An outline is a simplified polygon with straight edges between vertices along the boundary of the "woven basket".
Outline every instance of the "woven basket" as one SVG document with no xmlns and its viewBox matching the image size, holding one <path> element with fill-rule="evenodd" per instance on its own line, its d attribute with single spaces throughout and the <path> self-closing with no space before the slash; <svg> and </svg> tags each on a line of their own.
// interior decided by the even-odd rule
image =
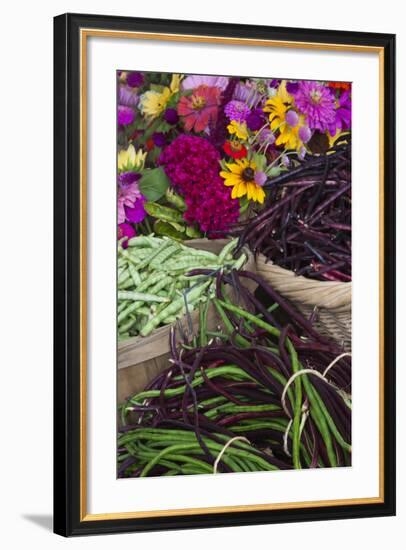
<svg viewBox="0 0 406 550">
<path fill-rule="evenodd" d="M 137 336 L 118 343 L 118 403 L 122 402 L 129 396 L 143 389 L 148 382 L 168 366 L 170 324 L 158 328 L 146 337 Z M 210 240 L 206 239 L 196 239 L 184 242 L 186 245 L 194 248 L 211 251 L 218 254 L 229 241 L 229 239 Z M 214 330 L 220 321 L 212 304 L 208 309 L 207 325 L 210 330 Z M 246 251 L 248 258 L 244 268 L 250 271 L 255 271 L 255 261 L 251 251 Z M 196 310 L 191 313 L 191 319 L 194 329 L 198 328 L 199 312 Z M 249 288 L 253 286 L 250 280 L 243 283 Z M 185 318 L 181 321 L 183 326 L 187 329 L 188 325 Z"/>
<path fill-rule="evenodd" d="M 318 281 L 295 275 L 293 271 L 287 270 L 273 264 L 263 255 L 259 253 L 256 262 L 257 273 L 274 287 L 277 291 L 291 302 L 305 317 L 309 317 L 317 306 L 317 316 L 315 322 L 315 326 L 321 334 L 331 337 L 347 351 L 351 351 L 351 335 L 352 331 L 351 318 L 351 304 L 352 282 L 346 282 Z"/>
</svg>

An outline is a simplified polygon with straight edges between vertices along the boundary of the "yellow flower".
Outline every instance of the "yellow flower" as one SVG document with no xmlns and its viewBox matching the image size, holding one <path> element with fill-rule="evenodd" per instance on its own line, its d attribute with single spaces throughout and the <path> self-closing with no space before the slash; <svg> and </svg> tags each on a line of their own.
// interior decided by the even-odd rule
<svg viewBox="0 0 406 550">
<path fill-rule="evenodd" d="M 160 115 L 164 110 L 172 94 L 168 87 L 164 87 L 162 91 L 150 90 L 141 95 L 139 106 L 141 113 L 150 119 L 154 119 Z"/>
<path fill-rule="evenodd" d="M 239 198 L 246 195 L 248 199 L 258 202 L 262 204 L 265 198 L 265 193 L 262 187 L 256 183 L 255 179 L 256 171 L 256 163 L 245 158 L 243 159 L 238 159 L 233 163 L 224 163 L 228 170 L 221 171 L 219 175 L 225 179 L 224 185 L 229 186 L 233 186 L 231 198 Z"/>
<path fill-rule="evenodd" d="M 143 169 L 147 153 L 142 151 L 142 148 L 137 151 L 131 143 L 126 150 L 121 150 L 118 154 L 118 171 L 138 171 Z"/>
<path fill-rule="evenodd" d="M 182 78 L 182 76 L 178 74 L 173 74 L 170 86 L 170 91 L 171 89 L 172 94 L 174 94 L 178 92 L 180 87 L 180 82 Z"/>
<path fill-rule="evenodd" d="M 149 90 L 142 94 L 140 100 L 139 107 L 142 114 L 152 120 L 158 117 L 165 109 L 171 96 L 179 91 L 180 82 L 182 77 L 178 74 L 173 74 L 170 86 L 163 87 L 161 91 L 155 90 Z"/>
<path fill-rule="evenodd" d="M 270 127 L 273 132 L 279 131 L 279 135 L 274 143 L 277 145 L 284 145 L 287 149 L 298 150 L 303 146 L 302 142 L 299 136 L 299 129 L 304 123 L 304 118 L 302 115 L 298 116 L 297 124 L 294 126 L 289 125 L 286 119 L 287 113 L 292 109 L 293 97 L 286 91 L 286 81 L 282 81 L 278 89 L 278 92 L 271 98 L 267 100 L 264 110 L 265 112 L 269 112 Z"/>
<path fill-rule="evenodd" d="M 237 138 L 244 140 L 248 140 L 248 131 L 246 123 L 240 123 L 234 120 L 233 119 L 227 127 L 229 133 L 233 135 L 234 134 L 235 134 Z"/>
</svg>

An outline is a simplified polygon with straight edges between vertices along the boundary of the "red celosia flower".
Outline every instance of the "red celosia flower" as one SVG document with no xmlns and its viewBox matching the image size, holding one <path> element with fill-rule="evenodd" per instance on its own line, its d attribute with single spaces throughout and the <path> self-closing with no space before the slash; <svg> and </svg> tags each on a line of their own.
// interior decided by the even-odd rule
<svg viewBox="0 0 406 550">
<path fill-rule="evenodd" d="M 223 150 L 224 150 L 226 154 L 235 159 L 239 159 L 243 158 L 247 156 L 247 150 L 244 145 L 237 141 L 226 141 L 223 145 Z"/>
<path fill-rule="evenodd" d="M 220 90 L 216 87 L 209 87 L 204 84 L 195 89 L 191 96 L 183 96 L 180 100 L 178 106 L 178 114 L 183 117 L 184 126 L 186 131 L 191 131 L 192 129 L 196 132 L 202 132 L 208 127 L 209 123 L 215 124 L 217 118 L 218 108 L 220 101 Z"/>
</svg>

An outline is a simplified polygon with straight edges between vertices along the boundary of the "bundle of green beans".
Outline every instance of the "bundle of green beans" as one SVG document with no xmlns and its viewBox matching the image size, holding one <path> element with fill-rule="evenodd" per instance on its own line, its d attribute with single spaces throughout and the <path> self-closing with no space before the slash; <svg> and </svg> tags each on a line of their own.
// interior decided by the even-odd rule
<svg viewBox="0 0 406 550">
<path fill-rule="evenodd" d="M 248 259 L 244 252 L 236 260 L 232 255 L 237 243 L 236 239 L 227 243 L 219 254 L 186 246 L 169 238 L 150 235 L 135 237 L 129 240 L 127 248 L 123 248 L 120 241 L 118 249 L 118 300 L 117 319 L 119 341 L 134 336 L 148 336 L 155 328 L 172 323 L 208 300 L 214 291 L 213 279 L 203 274 L 191 277 L 185 276 L 189 271 L 203 269 L 215 271 L 222 270 L 240 269 Z"/>
</svg>

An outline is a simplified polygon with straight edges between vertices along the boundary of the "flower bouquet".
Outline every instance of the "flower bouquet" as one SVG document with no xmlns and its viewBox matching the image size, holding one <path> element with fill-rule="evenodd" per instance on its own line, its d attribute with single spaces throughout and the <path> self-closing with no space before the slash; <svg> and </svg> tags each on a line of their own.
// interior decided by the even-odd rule
<svg viewBox="0 0 406 550">
<path fill-rule="evenodd" d="M 332 152 L 337 144 L 348 143 L 351 123 L 351 84 L 329 82 L 278 80 L 255 78 L 119 71 L 117 83 L 118 113 L 118 237 L 126 247 L 126 240 L 138 234 L 166 235 L 178 241 L 196 238 L 221 238 L 242 227 L 273 201 L 279 201 L 285 190 L 281 185 L 275 193 L 272 183 L 285 173 L 293 173 L 317 157 Z"/>
</svg>

